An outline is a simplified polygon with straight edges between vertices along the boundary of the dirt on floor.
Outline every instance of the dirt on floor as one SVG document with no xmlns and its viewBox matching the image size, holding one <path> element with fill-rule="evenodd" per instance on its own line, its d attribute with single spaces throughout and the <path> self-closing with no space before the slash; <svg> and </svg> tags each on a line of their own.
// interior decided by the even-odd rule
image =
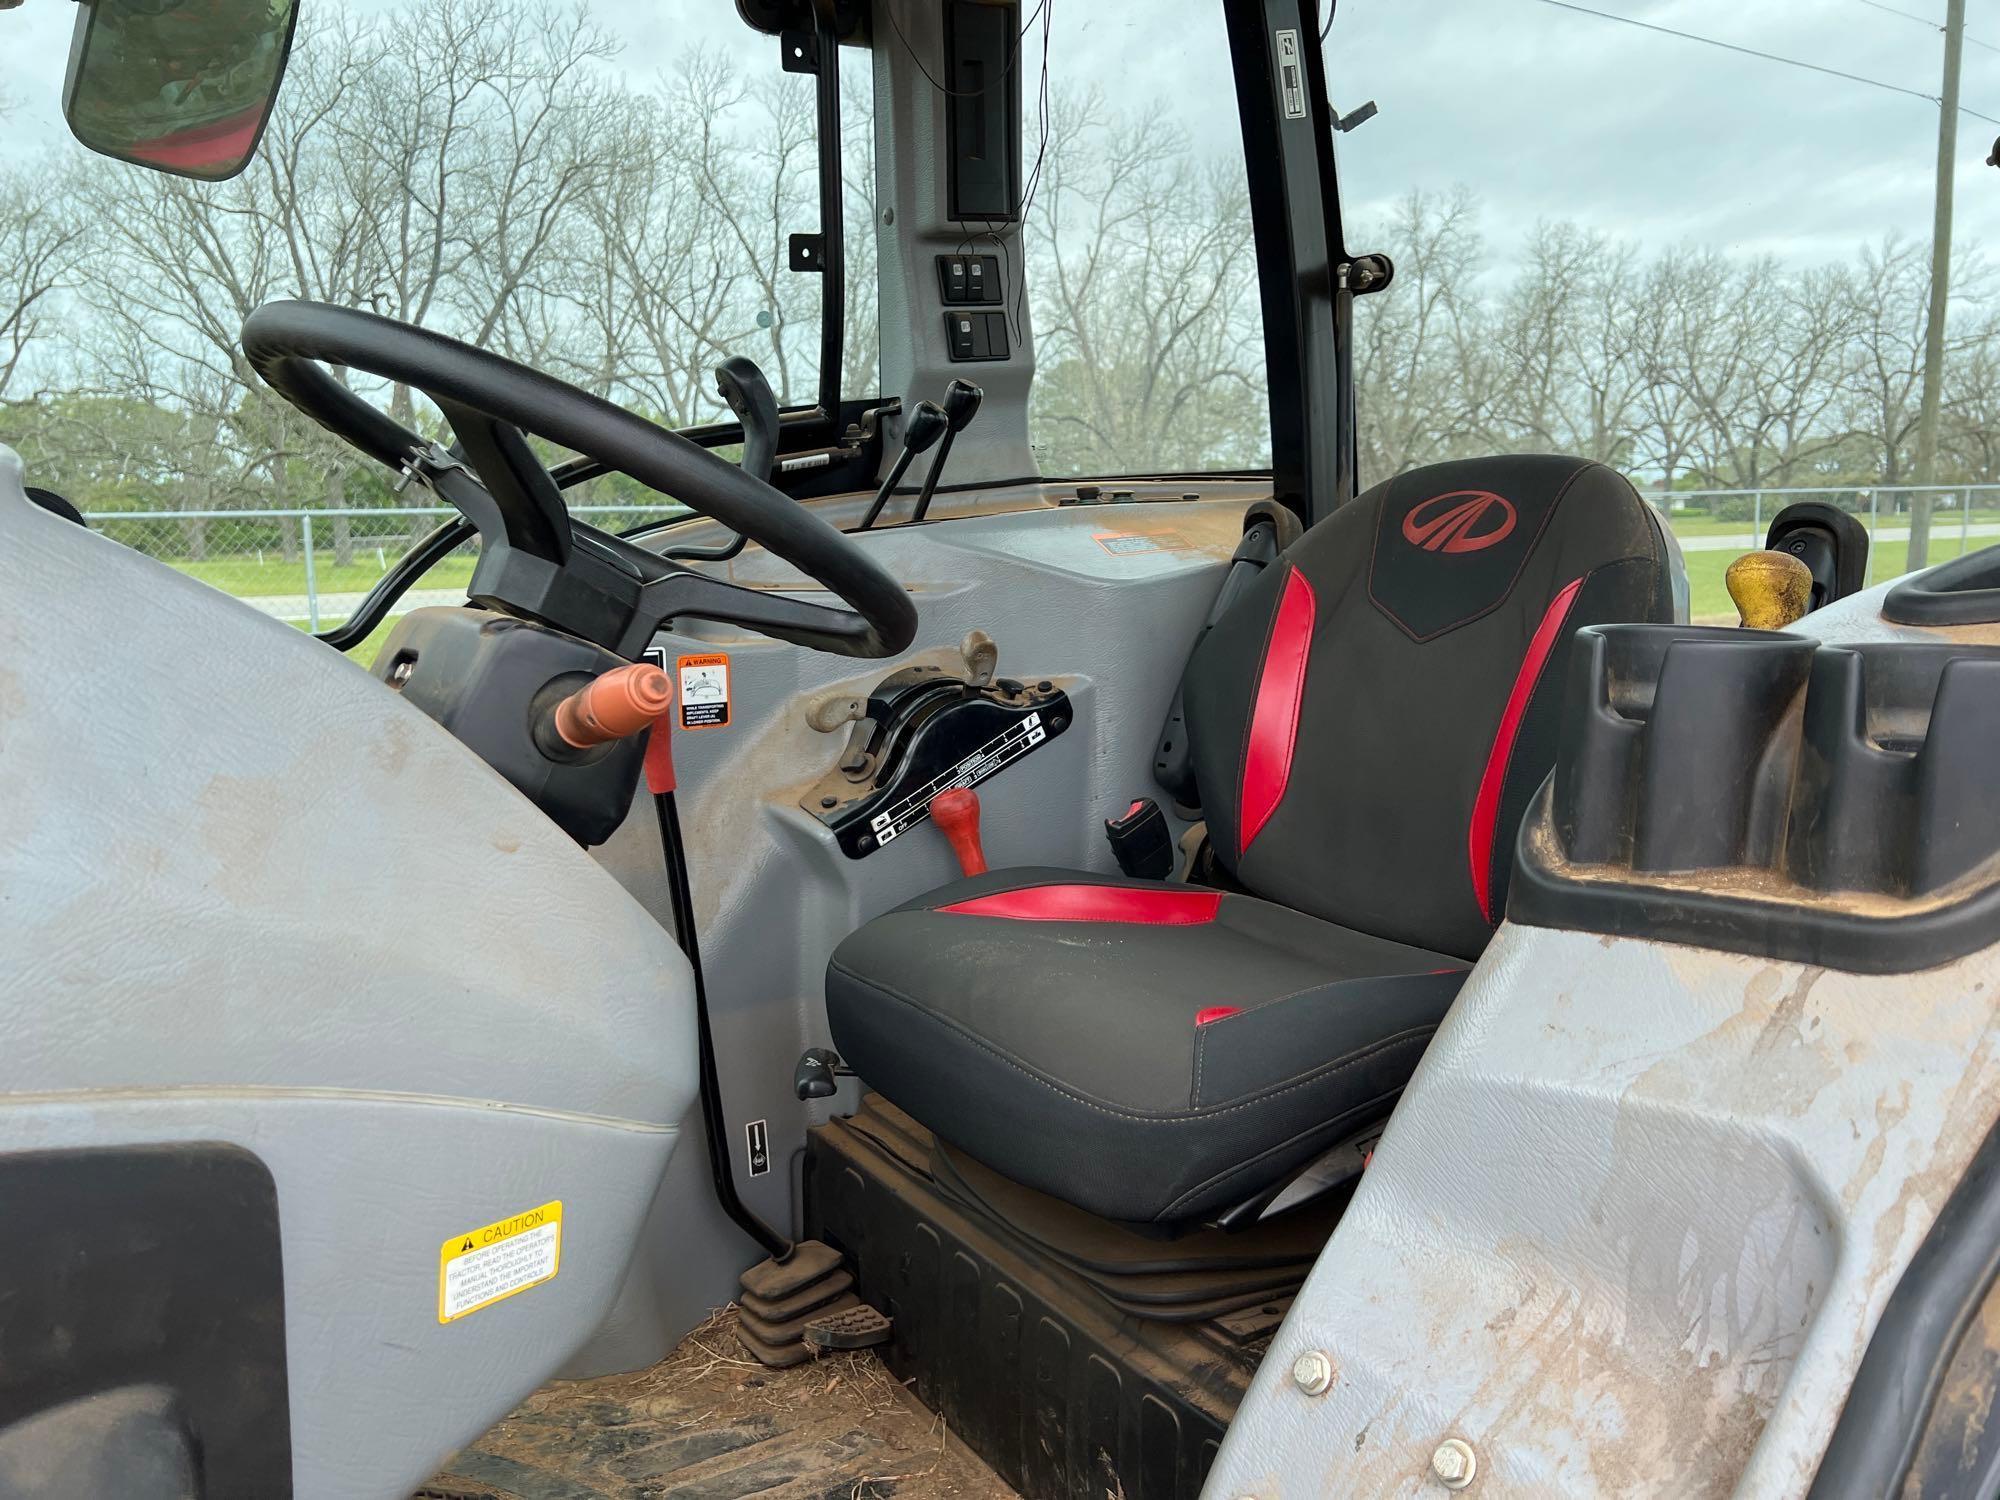
<svg viewBox="0 0 2000 1500">
<path fill-rule="evenodd" d="M 728 1307 L 695 1330 L 661 1363 L 643 1372 L 546 1386 L 470 1448 L 417 1496 L 422 1500 L 741 1500 L 1016 1500 L 1016 1494 L 920 1405 L 871 1351 L 837 1354 L 785 1371 L 768 1370 L 747 1355 L 734 1336 L 735 1309 Z"/>
</svg>

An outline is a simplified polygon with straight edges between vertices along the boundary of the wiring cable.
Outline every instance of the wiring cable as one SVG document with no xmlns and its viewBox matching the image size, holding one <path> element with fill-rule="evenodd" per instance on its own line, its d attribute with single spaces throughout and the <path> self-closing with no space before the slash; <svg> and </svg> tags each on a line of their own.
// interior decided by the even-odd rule
<svg viewBox="0 0 2000 1500">
<path fill-rule="evenodd" d="M 1569 0 L 1538 0 L 1542 4 L 1725 50 L 1742 55 L 1786 65 L 1920 99 L 1941 106 L 1941 99 L 1936 95 L 1822 65 L 1588 7 Z M 1960 105 L 1960 112 L 2000 126 L 2000 118 Z"/>
</svg>

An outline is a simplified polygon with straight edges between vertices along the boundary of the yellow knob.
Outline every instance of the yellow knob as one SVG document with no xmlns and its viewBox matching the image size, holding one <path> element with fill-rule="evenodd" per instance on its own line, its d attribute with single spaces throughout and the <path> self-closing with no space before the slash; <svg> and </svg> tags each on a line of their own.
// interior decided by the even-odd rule
<svg viewBox="0 0 2000 1500">
<path fill-rule="evenodd" d="M 1799 620 L 1809 608 L 1813 580 L 1810 569 L 1798 558 L 1788 553 L 1768 550 L 1746 553 L 1729 566 L 1725 581 L 1743 627 L 1764 630 L 1779 630 Z"/>
</svg>

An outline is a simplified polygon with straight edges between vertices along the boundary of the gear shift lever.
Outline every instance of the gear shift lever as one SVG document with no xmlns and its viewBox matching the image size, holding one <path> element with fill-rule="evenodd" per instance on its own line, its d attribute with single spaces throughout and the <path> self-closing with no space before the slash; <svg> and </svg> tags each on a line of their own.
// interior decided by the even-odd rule
<svg viewBox="0 0 2000 1500">
<path fill-rule="evenodd" d="M 987 873 L 988 866 L 980 840 L 978 794 L 970 788 L 953 788 L 936 794 L 928 805 L 931 817 L 951 844 L 964 875 L 971 876 Z"/>
<path fill-rule="evenodd" d="M 977 414 L 983 399 L 983 389 L 961 379 L 955 379 L 948 386 L 943 407 L 949 426 L 913 509 L 910 519 L 913 523 L 925 519 L 941 473 L 948 459 L 955 436 L 969 424 Z"/>
<path fill-rule="evenodd" d="M 918 403 L 904 421 L 903 450 L 881 485 L 857 530 L 871 529 L 894 488 L 902 479 L 914 457 L 945 437 L 948 443 L 949 419 L 946 410 L 927 400 Z"/>
</svg>

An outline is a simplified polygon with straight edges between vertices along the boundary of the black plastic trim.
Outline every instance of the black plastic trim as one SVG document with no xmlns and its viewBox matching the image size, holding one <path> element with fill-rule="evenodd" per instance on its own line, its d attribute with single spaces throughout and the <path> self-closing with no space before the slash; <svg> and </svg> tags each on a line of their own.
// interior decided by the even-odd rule
<svg viewBox="0 0 2000 1500">
<path fill-rule="evenodd" d="M 188 1452 L 198 1457 L 203 1500 L 280 1500 L 293 1492 L 283 1270 L 277 1188 L 267 1167 L 253 1153 L 226 1142 L 193 1142 L 0 1154 L 0 1213 L 6 1223 L 6 1253 L 0 1257 L 0 1433 L 94 1394 L 134 1387 L 163 1389 Z M 58 1500 L 56 1494 L 29 1489 L 30 1500 Z"/>
<path fill-rule="evenodd" d="M 1834 909 L 1763 901 L 1678 886 L 1649 885 L 1624 876 L 1617 883 L 1574 880 L 1545 866 L 1535 830 L 1547 824 L 1551 783 L 1544 783 L 1523 826 L 1505 915 L 1513 923 L 1699 946 L 1865 974 L 1911 973 L 1944 965 L 2000 941 L 2000 885 L 1987 886 L 1963 902 L 1890 917 L 1861 915 Z"/>
<path fill-rule="evenodd" d="M 1521 826 L 1507 916 L 1520 923 L 1700 945 L 1872 974 L 1926 970 L 2000 942 L 2000 805 L 1988 773 L 1992 745 L 2000 740 L 2000 648 L 1937 642 L 1885 642 L 1824 646 L 1803 635 L 1689 626 L 1588 626 L 1575 635 L 1555 765 Z"/>
<path fill-rule="evenodd" d="M 1345 260 L 1317 7 L 1313 0 L 1249 0 L 1224 5 L 1233 64 L 1256 251 L 1265 340 L 1275 498 L 1310 525 L 1356 494 L 1357 441 L 1351 372 L 1341 352 L 1347 347 L 1352 296 L 1335 266 Z M 1289 69 L 1299 69 L 1304 115 L 1287 117 L 1283 105 Z M 1279 57 L 1280 36 L 1288 36 L 1297 53 Z"/>
<path fill-rule="evenodd" d="M 1807 1500 L 1891 1500 L 1911 1494 L 1905 1487 L 1930 1425 L 1955 1352 L 2000 1275 L 2000 1124 L 1987 1135 L 1897 1285 L 1876 1326 Z M 1944 1488 L 1925 1483 L 1921 1500 L 1984 1500 L 1993 1493 L 1976 1473 Z"/>
<path fill-rule="evenodd" d="M 1894 623 L 1921 626 L 1952 626 L 2000 622 L 2000 546 L 1991 546 L 1942 563 L 1896 583 L 1884 596 L 1881 612 L 1884 619 Z"/>
</svg>

